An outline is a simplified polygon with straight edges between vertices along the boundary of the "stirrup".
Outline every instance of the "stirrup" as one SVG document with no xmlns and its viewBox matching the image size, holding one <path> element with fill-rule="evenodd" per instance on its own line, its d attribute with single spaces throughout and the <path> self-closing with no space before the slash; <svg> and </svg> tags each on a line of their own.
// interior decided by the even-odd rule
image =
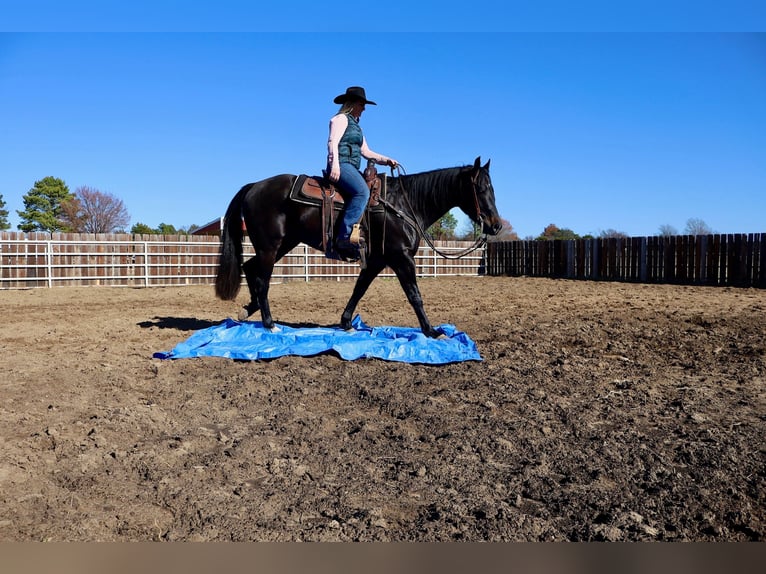
<svg viewBox="0 0 766 574">
<path fill-rule="evenodd" d="M 359 246 L 361 242 L 361 228 L 359 223 L 352 225 L 352 231 L 349 240 L 352 244 Z"/>
</svg>

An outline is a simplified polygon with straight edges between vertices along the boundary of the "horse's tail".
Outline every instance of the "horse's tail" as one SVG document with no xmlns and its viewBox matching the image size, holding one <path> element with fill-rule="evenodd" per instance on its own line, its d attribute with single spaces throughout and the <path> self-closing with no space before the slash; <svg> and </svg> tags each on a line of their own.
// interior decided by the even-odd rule
<svg viewBox="0 0 766 574">
<path fill-rule="evenodd" d="M 241 267 L 243 260 L 243 249 L 242 245 L 243 233 L 241 219 L 241 209 L 244 198 L 252 185 L 245 185 L 233 198 L 226 212 L 222 231 L 219 262 L 215 284 L 215 292 L 218 298 L 225 300 L 234 300 L 239 292 L 241 283 Z"/>
</svg>

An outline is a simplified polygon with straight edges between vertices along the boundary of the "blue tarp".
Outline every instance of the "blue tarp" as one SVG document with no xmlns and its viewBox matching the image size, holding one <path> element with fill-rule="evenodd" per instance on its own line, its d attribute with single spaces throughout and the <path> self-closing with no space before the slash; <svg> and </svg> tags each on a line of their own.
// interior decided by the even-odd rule
<svg viewBox="0 0 766 574">
<path fill-rule="evenodd" d="M 441 364 L 482 359 L 473 340 L 464 333 L 457 330 L 453 325 L 443 324 L 436 328 L 446 336 L 435 339 L 425 337 L 419 328 L 383 326 L 379 327 L 368 327 L 357 314 L 352 321 L 353 330 L 345 331 L 339 328 L 325 327 L 300 328 L 277 324 L 273 331 L 265 329 L 260 322 L 240 322 L 229 319 L 216 326 L 199 331 L 170 351 L 154 353 L 154 358 L 175 359 L 211 356 L 242 360 L 270 359 L 287 355 L 310 356 L 333 351 L 343 359 L 376 358 L 391 361 L 428 364 Z"/>
</svg>

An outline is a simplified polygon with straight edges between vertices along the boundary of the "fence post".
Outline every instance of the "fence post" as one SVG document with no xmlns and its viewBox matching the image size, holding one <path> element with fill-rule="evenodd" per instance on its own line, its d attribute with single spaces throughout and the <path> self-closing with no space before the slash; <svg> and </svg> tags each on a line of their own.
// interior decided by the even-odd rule
<svg viewBox="0 0 766 574">
<path fill-rule="evenodd" d="M 144 241 L 143 245 L 144 249 L 144 281 L 145 287 L 149 287 L 149 256 L 148 241 Z"/>
<path fill-rule="evenodd" d="M 52 256 L 53 258 L 52 249 L 52 240 L 45 241 L 46 249 L 46 268 L 48 288 L 52 287 L 53 283 L 52 278 Z"/>
</svg>

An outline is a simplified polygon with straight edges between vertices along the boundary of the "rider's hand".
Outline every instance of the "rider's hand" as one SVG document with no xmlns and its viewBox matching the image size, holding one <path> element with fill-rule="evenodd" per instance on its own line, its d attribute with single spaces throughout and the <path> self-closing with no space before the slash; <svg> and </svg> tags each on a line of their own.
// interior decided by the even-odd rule
<svg viewBox="0 0 766 574">
<path fill-rule="evenodd" d="M 331 181 L 336 182 L 339 180 L 340 174 L 340 170 L 339 166 L 335 165 L 333 165 L 330 172 L 329 176 Z"/>
<path fill-rule="evenodd" d="M 391 158 L 389 158 L 386 163 L 386 165 L 390 166 L 391 168 L 395 168 L 398 166 L 398 162 L 395 160 Z"/>
</svg>

